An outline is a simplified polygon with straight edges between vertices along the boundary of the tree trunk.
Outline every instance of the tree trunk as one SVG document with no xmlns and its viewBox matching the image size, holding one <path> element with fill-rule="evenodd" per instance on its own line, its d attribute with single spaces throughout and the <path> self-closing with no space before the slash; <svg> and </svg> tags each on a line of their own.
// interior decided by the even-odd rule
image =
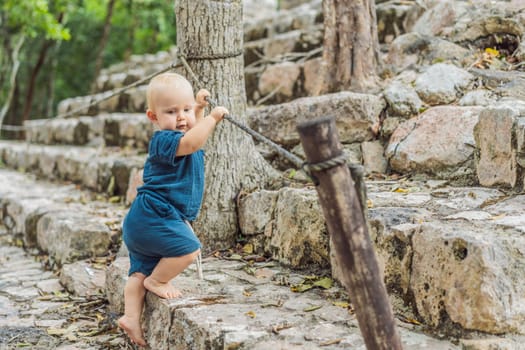
<svg viewBox="0 0 525 350">
<path fill-rule="evenodd" d="M 226 1 L 197 1 L 185 0 L 176 2 L 177 36 L 178 52 L 186 55 L 189 65 L 204 86 L 192 80 L 190 74 L 184 73 L 193 84 L 195 92 L 202 88 L 208 89 L 219 105 L 223 105 L 229 109 L 231 115 L 245 125 L 246 98 L 244 81 L 242 4 L 242 0 Z M 227 121 L 222 121 L 206 144 L 206 185 L 203 205 L 199 218 L 195 224 L 195 229 L 204 244 L 205 250 L 232 247 L 238 232 L 238 222 L 236 209 L 236 199 L 241 189 L 251 189 L 262 186 L 277 175 L 274 169 L 269 166 L 255 148 L 252 138 Z M 231 54 L 233 57 L 214 59 L 204 57 L 218 55 L 227 56 Z"/>
<path fill-rule="evenodd" d="M 21 120 L 19 120 L 19 125 L 23 125 L 24 121 L 28 120 L 32 109 L 33 100 L 35 87 L 37 78 L 43 66 L 46 59 L 48 50 L 54 43 L 50 40 L 46 40 L 43 44 L 41 49 L 39 55 L 36 65 L 32 69 L 29 83 L 28 88 L 26 95 L 24 107 Z"/>
<path fill-rule="evenodd" d="M 16 84 L 16 78 L 20 64 L 19 55 L 20 50 L 25 40 L 25 35 L 20 35 L 12 51 L 10 52 L 6 52 L 6 54 L 10 54 L 12 66 L 11 70 L 9 73 L 9 81 L 7 81 L 7 91 L 6 98 L 4 102 L 0 111 L 0 131 L 4 119 L 9 109 L 12 99 Z M 2 90 L 4 87 L 2 84 Z"/>
<path fill-rule="evenodd" d="M 60 51 L 60 47 L 63 41 L 58 41 L 54 47 L 54 51 L 51 57 L 50 69 L 48 81 L 48 89 L 47 104 L 45 110 L 45 114 L 46 118 L 51 118 L 55 116 L 55 110 L 54 106 L 55 96 L 55 85 L 56 75 L 58 63 L 58 55 Z"/>
<path fill-rule="evenodd" d="M 358 92 L 365 92 L 369 89 L 377 88 L 377 71 L 379 48 L 374 0 L 323 0 L 323 8 L 324 28 L 322 77 L 324 81 L 320 86 L 320 93 L 334 92 L 344 90 L 350 90 Z"/>
<path fill-rule="evenodd" d="M 103 34 L 100 41 L 96 57 L 95 64 L 94 79 L 91 88 L 91 93 L 94 94 L 96 90 L 96 81 L 101 70 L 103 65 L 103 55 L 105 47 L 108 41 L 109 35 L 111 28 L 111 21 L 114 7 L 115 3 L 115 0 L 109 0 L 107 7 L 107 11 L 103 30 Z"/>
</svg>

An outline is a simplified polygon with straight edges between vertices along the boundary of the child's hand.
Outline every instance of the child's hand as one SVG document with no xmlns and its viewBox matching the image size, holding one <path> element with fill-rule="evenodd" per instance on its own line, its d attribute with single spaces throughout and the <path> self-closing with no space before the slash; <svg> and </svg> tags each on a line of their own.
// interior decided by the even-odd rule
<svg viewBox="0 0 525 350">
<path fill-rule="evenodd" d="M 229 114 L 228 110 L 225 107 L 219 106 L 217 107 L 216 107 L 211 111 L 210 116 L 214 118 L 216 122 L 217 123 L 218 123 L 223 120 L 225 114 Z"/>
<path fill-rule="evenodd" d="M 196 96 L 196 107 L 200 108 L 201 109 L 205 108 L 209 104 L 206 98 L 210 96 L 210 92 L 209 91 L 205 89 L 200 89 L 202 90 L 199 90 Z"/>
</svg>

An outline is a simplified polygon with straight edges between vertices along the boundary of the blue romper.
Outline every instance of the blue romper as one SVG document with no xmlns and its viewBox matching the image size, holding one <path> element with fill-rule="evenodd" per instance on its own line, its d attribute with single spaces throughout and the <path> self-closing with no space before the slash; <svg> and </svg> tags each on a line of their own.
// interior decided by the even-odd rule
<svg viewBox="0 0 525 350">
<path fill-rule="evenodd" d="M 204 152 L 200 150 L 188 155 L 176 157 L 176 153 L 180 140 L 185 135 L 181 131 L 163 130 L 154 133 L 149 145 L 149 154 L 145 164 L 143 177 L 144 185 L 138 188 L 138 194 L 132 204 L 123 224 L 123 239 L 128 249 L 130 258 L 130 266 L 129 275 L 139 271 L 148 277 L 162 257 L 176 257 L 186 255 L 200 249 L 201 245 L 188 222 L 196 219 L 202 202 L 204 183 Z"/>
</svg>

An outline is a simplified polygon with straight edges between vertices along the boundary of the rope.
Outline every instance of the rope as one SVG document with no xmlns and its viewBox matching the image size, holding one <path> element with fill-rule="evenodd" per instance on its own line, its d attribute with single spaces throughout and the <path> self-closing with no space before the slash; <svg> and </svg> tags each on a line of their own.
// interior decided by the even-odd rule
<svg viewBox="0 0 525 350">
<path fill-rule="evenodd" d="M 304 161 L 290 152 L 275 143 L 261 134 L 246 126 L 234 119 L 229 115 L 225 115 L 224 118 L 259 141 L 264 143 L 268 145 L 274 149 L 277 153 L 285 158 L 294 164 L 297 168 L 301 168 L 304 163 Z M 195 74 L 187 62 L 186 57 L 179 55 L 179 58 L 187 72 L 191 75 L 192 79 L 197 82 L 200 86 L 204 86 L 199 79 Z M 217 102 L 208 96 L 207 100 L 211 106 L 213 108 L 217 106 Z"/>
<path fill-rule="evenodd" d="M 101 98 L 94 100 L 86 105 L 57 116 L 56 118 L 67 118 L 113 97 L 119 95 L 128 90 L 144 83 L 156 76 L 167 71 L 174 69 L 182 65 L 195 81 L 202 87 L 203 84 L 190 67 L 187 60 L 204 60 L 225 59 L 239 56 L 243 54 L 242 49 L 236 52 L 221 54 L 212 54 L 188 56 L 183 53 L 177 53 L 176 55 L 181 64 L 176 60 L 164 68 L 132 83 L 124 87 L 114 90 L 109 94 Z M 325 170 L 340 165 L 345 164 L 346 158 L 344 153 L 332 159 L 322 162 L 313 164 L 309 164 L 297 156 L 277 144 L 263 135 L 236 120 L 231 115 L 225 115 L 224 118 L 257 140 L 269 146 L 273 149 L 281 156 L 291 162 L 297 168 L 301 169 L 311 178 L 316 182 L 316 179 L 312 176 L 311 171 L 318 171 Z M 26 130 L 25 126 L 0 125 L 1 130 L 20 131 Z M 209 97 L 207 99 L 212 108 L 217 107 L 217 102 Z"/>
<path fill-rule="evenodd" d="M 88 104 L 63 114 L 57 116 L 56 118 L 66 118 L 76 114 L 82 111 L 100 103 L 124 92 L 132 88 L 142 84 L 156 76 L 160 74 L 173 69 L 182 66 L 175 61 L 174 62 L 162 69 L 145 77 L 134 82 L 124 87 L 114 90 L 109 94 L 99 99 L 94 100 Z"/>
<path fill-rule="evenodd" d="M 0 128 L 1 130 L 10 131 L 23 131 L 27 129 L 23 126 L 15 125 L 1 125 Z"/>
<path fill-rule="evenodd" d="M 181 58 L 183 57 L 187 60 L 209 60 L 224 59 L 236 57 L 241 55 L 245 52 L 243 50 L 239 50 L 231 53 L 211 54 L 193 55 L 189 55 L 185 53 L 180 53 L 177 55 Z"/>
<path fill-rule="evenodd" d="M 309 174 L 313 171 L 317 171 L 316 172 L 320 171 L 327 170 L 336 166 L 342 165 L 346 163 L 346 160 L 347 156 L 343 153 L 341 153 L 341 154 L 335 157 L 322 162 L 316 163 L 307 163 L 305 162 L 302 166 L 302 168 L 306 170 Z"/>
</svg>

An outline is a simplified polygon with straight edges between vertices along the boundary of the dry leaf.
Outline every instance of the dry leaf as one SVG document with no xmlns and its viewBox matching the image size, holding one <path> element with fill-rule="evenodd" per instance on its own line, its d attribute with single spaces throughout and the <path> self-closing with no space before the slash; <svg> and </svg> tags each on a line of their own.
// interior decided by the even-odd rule
<svg viewBox="0 0 525 350">
<path fill-rule="evenodd" d="M 323 305 L 316 305 L 308 307 L 302 310 L 305 312 L 309 312 L 317 310 L 323 307 L 321 306 Z"/>
<path fill-rule="evenodd" d="M 254 276 L 257 278 L 269 278 L 273 277 L 274 273 L 274 272 L 268 269 L 264 268 L 263 268 L 256 271 L 255 272 Z"/>
<path fill-rule="evenodd" d="M 492 220 L 496 220 L 501 219 L 507 216 L 506 215 L 504 212 L 503 214 L 495 215 L 490 218 Z"/>
<path fill-rule="evenodd" d="M 254 249 L 252 244 L 249 243 L 243 246 L 243 252 L 246 254 L 253 254 Z"/>
<path fill-rule="evenodd" d="M 339 301 L 338 301 L 331 303 L 335 306 L 336 306 L 344 308 L 349 308 L 350 304 L 349 302 Z"/>
<path fill-rule="evenodd" d="M 48 328 L 47 331 L 48 334 L 52 336 L 61 336 L 67 333 L 67 331 L 66 329 L 56 328 Z"/>
</svg>

